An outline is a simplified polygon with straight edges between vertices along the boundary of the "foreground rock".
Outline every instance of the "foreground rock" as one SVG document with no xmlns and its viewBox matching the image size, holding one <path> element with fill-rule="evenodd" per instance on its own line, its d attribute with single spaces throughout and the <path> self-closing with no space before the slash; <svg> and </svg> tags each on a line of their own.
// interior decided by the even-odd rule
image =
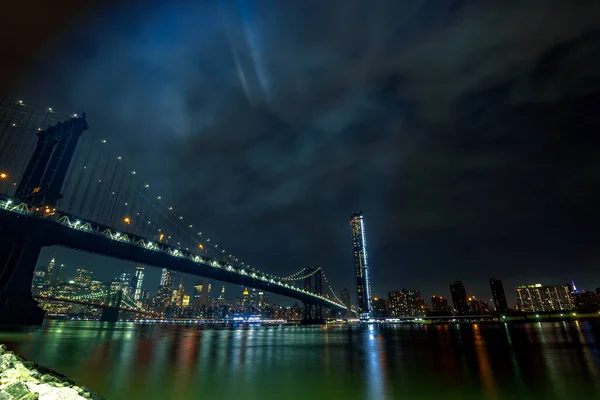
<svg viewBox="0 0 600 400">
<path fill-rule="evenodd" d="M 39 366 L 35 363 L 25 360 L 6 350 L 6 346 L 2 344 L 0 347 L 0 400 L 69 400 L 86 399 L 103 400 L 100 396 L 83 387 L 79 387 L 62 375 L 43 367 Z"/>
</svg>

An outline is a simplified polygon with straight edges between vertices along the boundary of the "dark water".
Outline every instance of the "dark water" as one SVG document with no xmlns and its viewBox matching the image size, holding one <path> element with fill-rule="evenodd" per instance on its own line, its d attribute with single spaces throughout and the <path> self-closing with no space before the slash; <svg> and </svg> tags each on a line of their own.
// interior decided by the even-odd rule
<svg viewBox="0 0 600 400">
<path fill-rule="evenodd" d="M 522 325 L 461 325 L 377 327 L 294 327 L 206 328 L 190 326 L 118 324 L 50 321 L 41 329 L 24 332 L 1 332 L 0 340 L 25 357 L 57 370 L 110 399 L 282 399 L 528 399 L 600 399 L 600 322 L 535 323 Z"/>
</svg>

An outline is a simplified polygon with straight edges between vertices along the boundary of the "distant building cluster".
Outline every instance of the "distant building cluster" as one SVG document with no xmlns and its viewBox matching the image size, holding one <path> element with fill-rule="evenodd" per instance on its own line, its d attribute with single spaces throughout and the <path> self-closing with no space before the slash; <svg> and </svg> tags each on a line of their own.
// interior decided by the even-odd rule
<svg viewBox="0 0 600 400">
<path fill-rule="evenodd" d="M 214 291 L 212 283 L 206 280 L 197 280 L 190 293 L 186 293 L 183 277 L 177 278 L 176 272 L 168 269 L 162 269 L 160 282 L 155 296 L 150 296 L 148 290 L 144 288 L 145 269 L 141 266 L 137 266 L 134 273 L 124 272 L 110 282 L 94 281 L 92 271 L 81 268 L 77 269 L 74 279 L 65 278 L 65 264 L 57 264 L 54 257 L 48 265 L 41 265 L 36 268 L 32 283 L 32 294 L 39 298 L 42 307 L 51 315 L 67 315 L 95 319 L 101 314 L 96 304 L 116 304 L 117 299 L 145 311 L 167 318 L 185 318 L 212 319 L 245 318 L 253 317 L 295 320 L 301 319 L 303 315 L 303 307 L 296 305 L 287 307 L 271 303 L 270 293 L 245 287 L 238 297 L 228 299 L 225 295 L 225 285 Z M 70 303 L 63 300 L 93 302 L 93 305 Z"/>
<path fill-rule="evenodd" d="M 357 307 L 350 306 L 349 290 L 345 288 L 341 293 L 342 302 L 347 305 L 349 312 L 352 308 L 360 318 L 403 318 L 431 316 L 463 316 L 504 315 L 511 312 L 537 313 L 542 312 L 557 312 L 579 309 L 600 310 L 600 287 L 594 291 L 578 291 L 573 282 L 567 284 L 544 286 L 540 284 L 523 285 L 516 288 L 517 302 L 515 309 L 509 309 L 502 280 L 493 278 L 489 279 L 491 294 L 489 301 L 478 299 L 472 295 L 468 295 L 463 282 L 457 281 L 450 283 L 451 305 L 449 299 L 436 295 L 431 296 L 429 304 L 422 298 L 419 290 L 409 289 L 389 292 L 386 298 L 370 296 L 371 292 L 364 218 L 362 212 L 351 214 L 350 224 L 352 232 L 353 250 L 357 287 Z"/>
</svg>

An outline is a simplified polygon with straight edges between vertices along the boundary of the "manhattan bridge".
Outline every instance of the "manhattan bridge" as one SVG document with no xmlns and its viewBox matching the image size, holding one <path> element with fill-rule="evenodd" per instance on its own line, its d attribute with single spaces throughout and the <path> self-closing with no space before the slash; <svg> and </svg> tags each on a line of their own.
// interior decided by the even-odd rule
<svg viewBox="0 0 600 400">
<path fill-rule="evenodd" d="M 59 246 L 142 264 L 245 286 L 300 300 L 304 303 L 304 323 L 319 323 L 323 322 L 323 306 L 339 312 L 347 309 L 328 282 L 322 268 L 305 268 L 287 277 L 278 277 L 253 268 L 209 240 L 181 215 L 177 215 L 140 177 L 144 172 L 125 168 L 120 155 L 111 153 L 106 143 L 89 128 L 85 114 L 62 115 L 52 109 L 40 110 L 22 102 L 0 98 L 0 324 L 41 324 L 44 314 L 31 294 L 32 277 L 42 246 Z M 103 321 L 117 321 L 119 310 L 138 311 L 135 304 L 108 292 L 68 301 L 101 305 Z M 325 285 L 331 295 L 323 291 Z"/>
</svg>

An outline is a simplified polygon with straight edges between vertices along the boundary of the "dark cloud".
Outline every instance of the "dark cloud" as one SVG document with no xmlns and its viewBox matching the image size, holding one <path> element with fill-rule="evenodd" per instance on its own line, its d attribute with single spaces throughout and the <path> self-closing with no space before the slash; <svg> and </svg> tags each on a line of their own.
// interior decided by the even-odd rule
<svg viewBox="0 0 600 400">
<path fill-rule="evenodd" d="M 425 292 L 446 291 L 447 281 L 463 278 L 479 296 L 490 296 L 485 286 L 489 275 L 507 279 L 508 286 L 532 280 L 552 282 L 575 278 L 588 285 L 600 285 L 600 276 L 592 271 L 598 257 L 593 234 L 598 221 L 600 165 L 597 160 L 600 94 L 600 3 L 593 1 L 383 1 L 256 1 L 177 3 L 162 7 L 145 4 L 125 7 L 101 5 L 71 17 L 70 29 L 46 31 L 47 41 L 18 57 L 11 53 L 21 75 L 12 66 L 0 87 L 54 107 L 87 111 L 93 130 L 109 138 L 188 219 L 254 266 L 284 275 L 310 263 L 323 264 L 337 287 L 353 285 L 348 221 L 350 212 L 362 209 L 366 214 L 375 293 L 412 286 Z"/>
</svg>

